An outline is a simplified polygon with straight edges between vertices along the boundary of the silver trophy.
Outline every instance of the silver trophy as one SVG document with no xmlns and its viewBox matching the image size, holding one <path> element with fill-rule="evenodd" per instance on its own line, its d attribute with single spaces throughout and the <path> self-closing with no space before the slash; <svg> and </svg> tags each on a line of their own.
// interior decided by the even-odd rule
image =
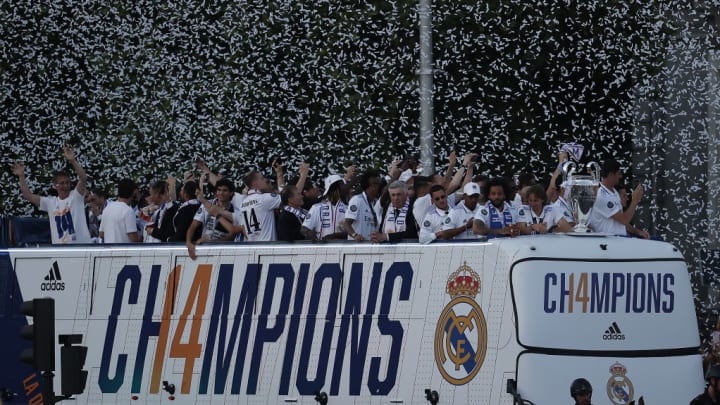
<svg viewBox="0 0 720 405">
<path fill-rule="evenodd" d="M 586 233 L 590 231 L 588 224 L 589 219 L 597 194 L 600 183 L 599 176 L 599 165 L 595 162 L 590 162 L 584 166 L 589 174 L 576 174 L 576 170 L 577 166 L 572 162 L 568 162 L 562 166 L 563 176 L 567 184 L 566 193 L 566 199 L 576 220 L 576 224 L 574 228 L 574 232 Z"/>
</svg>

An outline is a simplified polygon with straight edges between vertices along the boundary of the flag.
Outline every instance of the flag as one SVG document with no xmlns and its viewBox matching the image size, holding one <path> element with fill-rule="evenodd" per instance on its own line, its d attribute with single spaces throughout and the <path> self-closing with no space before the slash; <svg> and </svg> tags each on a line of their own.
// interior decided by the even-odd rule
<svg viewBox="0 0 720 405">
<path fill-rule="evenodd" d="M 560 152 L 568 152 L 573 159 L 577 161 L 581 159 L 584 150 L 584 146 L 574 142 L 569 143 L 565 143 L 560 146 Z"/>
</svg>

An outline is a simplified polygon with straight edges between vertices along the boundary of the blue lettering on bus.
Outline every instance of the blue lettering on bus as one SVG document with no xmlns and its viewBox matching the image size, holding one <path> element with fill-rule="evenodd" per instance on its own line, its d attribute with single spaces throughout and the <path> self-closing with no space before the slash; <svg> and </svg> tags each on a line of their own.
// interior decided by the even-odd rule
<svg viewBox="0 0 720 405">
<path fill-rule="evenodd" d="M 324 384 L 334 328 L 341 283 L 342 279 L 342 271 L 337 263 L 326 264 L 321 265 L 315 274 L 312 288 L 302 344 L 300 354 L 296 387 L 300 395 L 310 395 L 320 391 Z M 309 365 L 313 339 L 316 335 L 315 330 L 318 326 L 323 330 L 317 365 L 316 375 L 314 379 L 310 378 L 307 374 L 311 372 Z M 327 302 L 327 310 L 325 316 L 319 317 L 318 311 L 323 291 L 323 286 L 326 279 L 331 280 L 331 286 L 328 297 L 323 300 Z"/>
<path fill-rule="evenodd" d="M 253 348 L 248 379 L 247 394 L 252 395 L 256 394 L 258 377 L 264 346 L 267 343 L 277 342 L 282 334 L 285 324 L 285 319 L 289 309 L 290 299 L 293 288 L 294 271 L 290 264 L 280 264 L 274 263 L 269 265 L 268 273 L 261 311 L 258 316 L 255 340 Z M 273 302 L 273 298 L 278 296 L 276 289 L 276 284 L 279 279 L 283 280 L 282 290 L 280 293 L 280 303 L 278 311 L 273 322 L 274 326 L 268 327 L 270 315 L 270 310 Z"/>
<path fill-rule="evenodd" d="M 387 395 L 395 384 L 401 351 L 402 339 L 404 331 L 400 322 L 396 320 L 390 320 L 389 316 L 393 293 L 395 278 L 399 278 L 401 282 L 399 300 L 404 301 L 409 300 L 413 273 L 411 266 L 408 262 L 394 262 L 386 273 L 382 299 L 378 319 L 378 329 L 382 335 L 392 336 L 392 340 L 385 380 L 381 379 L 380 372 L 381 357 L 371 357 L 368 381 L 368 387 L 372 395 Z"/>
<path fill-rule="evenodd" d="M 330 389 L 330 395 L 339 395 L 341 375 L 345 358 L 345 349 L 349 347 L 349 395 L 360 395 L 370 332 L 376 308 L 379 288 L 382 271 L 382 263 L 374 263 L 367 299 L 366 308 L 363 314 L 361 298 L 362 294 L 362 282 L 363 268 L 361 263 L 353 263 L 351 270 L 349 284 L 358 288 L 348 289 L 343 313 L 341 317 L 337 348 Z M 352 334 L 349 344 L 347 340 L 351 324 L 352 322 Z M 362 327 L 360 328 L 359 314 L 362 314 Z"/>
<path fill-rule="evenodd" d="M 673 273 L 545 273 L 544 278 L 544 284 L 543 309 L 545 313 L 571 313 L 578 310 L 593 313 L 616 313 L 620 312 L 629 313 L 670 313 L 674 311 L 675 297 L 675 279 Z M 589 301 L 590 305 L 585 305 Z"/>
<path fill-rule="evenodd" d="M 302 312 L 309 272 L 309 264 L 305 263 L 300 265 L 296 286 L 295 299 L 293 307 L 293 312 L 291 316 L 287 339 L 279 390 L 279 395 L 287 395 L 289 391 L 290 379 L 291 373 L 293 369 L 292 365 L 297 343 L 298 333 L 300 321 L 302 316 Z"/>
<path fill-rule="evenodd" d="M 118 354 L 117 363 L 113 379 L 109 375 L 109 371 L 111 360 L 112 351 L 114 347 L 114 339 L 117 326 L 118 317 L 121 311 L 123 297 L 127 283 L 130 283 L 130 289 L 128 303 L 132 305 L 137 304 L 139 293 L 141 274 L 138 265 L 125 265 L 118 275 L 112 309 L 109 316 L 101 362 L 98 385 L 103 393 L 114 393 L 118 392 L 124 381 L 127 359 L 127 354 Z"/>
<path fill-rule="evenodd" d="M 372 395 L 387 395 L 396 383 L 404 333 L 403 323 L 391 317 L 394 303 L 410 300 L 414 270 L 408 262 L 393 262 L 383 275 L 384 262 L 373 263 L 369 282 L 363 290 L 364 270 L 362 263 L 352 263 L 347 285 L 343 286 L 343 272 L 339 263 L 323 263 L 312 274 L 309 263 L 300 264 L 297 274 L 291 263 L 273 263 L 268 266 L 264 289 L 259 292 L 262 264 L 247 263 L 234 315 L 231 309 L 232 288 L 240 283 L 232 278 L 239 273 L 233 264 L 220 264 L 217 268 L 217 279 L 204 349 L 198 385 L 198 394 L 224 394 L 233 362 L 231 394 L 240 394 L 246 357 L 250 356 L 246 393 L 253 396 L 257 393 L 263 356 L 268 345 L 283 342 L 284 352 L 277 358 L 283 365 L 280 377 L 278 395 L 289 394 L 293 373 L 297 392 L 302 395 L 311 395 L 324 388 L 329 376 L 331 395 L 339 395 L 343 372 L 348 373 L 349 395 L 360 395 L 364 376 Z M 128 353 L 113 353 L 120 314 L 129 312 L 123 305 L 137 305 L 141 286 L 148 285 L 132 373 L 131 393 L 141 393 L 146 358 L 153 353 L 148 348 L 161 333 L 162 323 L 171 319 L 153 320 L 161 284 L 162 267 L 156 264 L 151 267 L 147 284 L 142 279 L 143 274 L 137 265 L 125 265 L 117 275 L 112 307 L 109 314 L 98 380 L 99 389 L 104 393 L 117 393 L 123 386 L 128 368 Z M 383 357 L 367 358 L 369 337 L 373 328 L 389 342 L 389 352 Z M 337 324 L 341 291 L 345 291 L 344 306 Z M 262 296 L 262 302 L 257 319 L 253 320 L 255 305 Z M 318 315 L 321 305 L 327 305 L 325 312 Z M 175 290 L 168 288 L 164 294 L 176 294 Z M 332 340 L 338 330 L 336 347 Z M 254 329 L 254 340 L 248 340 Z M 172 298 L 173 305 L 181 305 Z M 307 303 L 307 313 L 302 312 Z"/>
<path fill-rule="evenodd" d="M 143 373 L 143 368 L 147 351 L 150 336 L 159 337 L 161 322 L 152 320 L 157 294 L 161 269 L 161 265 L 153 265 L 152 267 L 148 292 L 138 346 L 136 358 L 131 393 L 140 393 Z"/>
</svg>

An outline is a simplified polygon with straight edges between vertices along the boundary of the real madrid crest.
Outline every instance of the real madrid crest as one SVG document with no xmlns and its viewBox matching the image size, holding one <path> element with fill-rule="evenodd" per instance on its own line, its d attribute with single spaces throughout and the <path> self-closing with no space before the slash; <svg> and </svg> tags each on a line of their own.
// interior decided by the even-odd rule
<svg viewBox="0 0 720 405">
<path fill-rule="evenodd" d="M 453 385 L 463 385 L 471 381 L 480 369 L 484 361 L 487 349 L 487 327 L 482 309 L 474 299 L 480 290 L 480 277 L 465 263 L 451 274 L 446 285 L 446 292 L 451 295 L 451 300 L 443 310 L 437 324 L 435 338 L 435 355 L 438 368 L 444 378 Z"/>
<path fill-rule="evenodd" d="M 628 404 L 633 400 L 634 392 L 634 388 L 632 383 L 626 375 L 627 371 L 626 367 L 618 362 L 617 362 L 610 366 L 609 370 L 611 374 L 607 384 L 607 395 L 612 403 L 618 405 L 624 405 Z"/>
</svg>

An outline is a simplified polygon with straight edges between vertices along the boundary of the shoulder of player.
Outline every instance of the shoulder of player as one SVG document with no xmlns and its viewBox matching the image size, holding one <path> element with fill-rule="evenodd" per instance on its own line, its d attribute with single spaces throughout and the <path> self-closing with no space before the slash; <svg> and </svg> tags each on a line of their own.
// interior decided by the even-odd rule
<svg viewBox="0 0 720 405">
<path fill-rule="evenodd" d="M 348 203 L 348 205 L 353 205 L 353 204 L 357 205 L 359 202 L 363 201 L 363 195 L 361 194 L 354 194 L 350 199 Z"/>
</svg>

